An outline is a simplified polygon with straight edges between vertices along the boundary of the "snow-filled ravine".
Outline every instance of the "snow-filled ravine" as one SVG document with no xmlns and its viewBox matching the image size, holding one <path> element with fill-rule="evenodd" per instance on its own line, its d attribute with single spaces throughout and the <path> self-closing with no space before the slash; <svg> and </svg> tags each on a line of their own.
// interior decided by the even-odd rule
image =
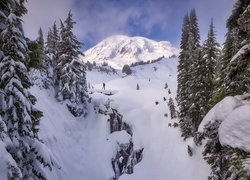
<svg viewBox="0 0 250 180">
<path fill-rule="evenodd" d="M 191 139 L 184 140 L 180 137 L 180 133 L 178 128 L 173 127 L 173 123 L 179 121 L 170 119 L 170 112 L 167 104 L 170 97 L 175 99 L 177 86 L 176 75 L 176 67 L 178 63 L 178 59 L 170 58 L 151 64 L 141 66 L 137 66 L 132 69 L 133 73 L 129 76 L 125 76 L 120 72 L 117 74 L 110 74 L 94 71 L 87 71 L 87 79 L 93 89 L 90 89 L 92 99 L 92 103 L 89 107 L 89 112 L 87 118 L 76 118 L 71 115 L 64 104 L 60 104 L 55 100 L 51 91 L 41 90 L 36 86 L 31 89 L 31 93 L 37 97 L 38 101 L 36 107 L 43 111 L 44 116 L 42 119 L 40 129 L 40 137 L 50 149 L 56 160 L 58 165 L 52 172 L 47 171 L 48 179 L 59 180 L 110 180 L 114 175 L 111 160 L 117 151 L 117 142 L 128 141 L 129 137 L 127 133 L 123 131 L 110 134 L 107 117 L 96 112 L 94 108 L 106 102 L 111 102 L 112 107 L 116 108 L 123 117 L 123 121 L 127 122 L 132 128 L 133 134 L 134 150 L 144 148 L 142 161 L 135 165 L 133 174 L 123 174 L 119 180 L 177 180 L 181 179 L 192 180 L 196 180 L 207 179 L 210 169 L 202 157 L 202 147 L 196 147 Z M 189 144 L 193 150 L 193 157 L 188 156 L 187 147 Z M 106 85 L 106 90 L 102 91 L 102 85 L 103 81 Z M 164 89 L 166 83 L 168 84 L 168 88 Z M 137 84 L 139 85 L 139 90 L 136 90 Z M 105 95 L 110 92 L 112 95 Z"/>
</svg>

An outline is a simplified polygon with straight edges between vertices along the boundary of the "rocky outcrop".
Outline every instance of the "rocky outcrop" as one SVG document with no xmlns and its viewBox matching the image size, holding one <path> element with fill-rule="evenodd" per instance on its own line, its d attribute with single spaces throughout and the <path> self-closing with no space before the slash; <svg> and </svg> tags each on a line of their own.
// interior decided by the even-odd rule
<svg viewBox="0 0 250 180">
<path fill-rule="evenodd" d="M 122 121 L 123 116 L 121 114 L 120 115 L 116 109 L 111 109 L 112 113 L 109 114 L 109 117 L 108 121 L 110 125 L 110 133 L 112 133 L 116 131 L 120 131 L 124 130 L 129 134 L 132 136 L 133 135 L 132 130 L 130 126 L 130 125 L 125 122 Z"/>
<path fill-rule="evenodd" d="M 125 173 L 126 174 L 132 174 L 133 172 L 134 166 L 142 160 L 143 154 L 143 148 L 141 149 L 135 150 L 134 147 L 133 138 L 133 134 L 131 126 L 127 123 L 123 121 L 123 116 L 119 113 L 117 109 L 111 107 L 109 102 L 104 107 L 100 107 L 99 109 L 99 113 L 103 114 L 108 116 L 109 130 L 111 134 L 115 132 L 124 131 L 125 131 L 130 135 L 130 139 L 129 142 L 125 143 L 121 143 L 117 142 L 118 147 L 117 152 L 111 160 L 113 169 L 114 171 L 114 175 L 113 180 L 118 180 L 121 175 Z"/>
<path fill-rule="evenodd" d="M 121 175 L 125 173 L 126 174 L 132 174 L 134 166 L 142 160 L 142 156 L 143 148 L 138 150 L 134 150 L 134 148 L 132 140 L 131 140 L 129 144 L 121 145 L 120 144 L 120 149 L 112 160 L 112 166 L 115 173 L 115 175 L 113 178 L 113 180 L 118 180 Z"/>
</svg>

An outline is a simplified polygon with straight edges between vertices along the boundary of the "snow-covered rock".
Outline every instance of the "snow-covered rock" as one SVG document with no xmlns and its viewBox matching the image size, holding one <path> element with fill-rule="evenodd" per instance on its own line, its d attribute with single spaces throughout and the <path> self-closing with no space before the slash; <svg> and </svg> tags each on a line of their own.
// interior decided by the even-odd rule
<svg viewBox="0 0 250 180">
<path fill-rule="evenodd" d="M 238 148 L 248 152 L 250 152 L 250 104 L 247 104 L 233 110 L 221 124 L 219 128 L 219 139 L 221 144 L 224 145 L 228 145 L 234 148 Z"/>
<path fill-rule="evenodd" d="M 235 98 L 237 97 L 227 96 L 229 97 L 226 97 L 221 101 L 214 106 L 207 114 L 203 119 L 203 120 L 200 125 L 198 130 L 199 132 L 203 132 L 205 125 L 209 123 L 210 122 L 212 123 L 216 121 L 216 120 L 221 122 L 222 121 L 230 114 L 233 110 L 243 104 L 242 103 L 239 99 Z"/>
<path fill-rule="evenodd" d="M 85 56 L 80 57 L 86 62 L 88 61 L 91 62 L 96 62 L 97 64 L 101 64 L 105 62 L 112 66 L 113 68 L 120 69 L 126 64 L 130 65 L 131 64 L 137 62 L 144 61 L 144 62 L 158 59 L 164 56 L 167 58 L 171 56 L 178 55 L 179 50 L 173 47 L 170 42 L 166 41 L 161 41 L 159 42 L 142 37 L 130 37 L 122 35 L 115 35 L 105 39 L 104 40 L 85 52 L 84 53 Z"/>
<path fill-rule="evenodd" d="M 206 125 L 210 122 L 211 124 L 217 121 L 220 123 L 218 131 L 219 135 L 219 140 L 221 145 L 228 146 L 235 148 L 238 148 L 245 151 L 250 152 L 250 108 L 249 95 L 244 95 L 240 96 L 233 96 L 235 97 L 230 96 L 226 97 L 221 101 L 214 106 L 207 114 L 204 118 L 199 127 L 198 131 L 203 132 Z"/>
</svg>

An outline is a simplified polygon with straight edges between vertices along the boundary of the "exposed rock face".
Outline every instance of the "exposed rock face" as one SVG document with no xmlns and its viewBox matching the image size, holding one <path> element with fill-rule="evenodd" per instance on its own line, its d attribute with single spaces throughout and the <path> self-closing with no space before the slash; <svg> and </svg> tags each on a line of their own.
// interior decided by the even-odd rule
<svg viewBox="0 0 250 180">
<path fill-rule="evenodd" d="M 133 172 L 133 167 L 142 160 L 142 156 L 143 148 L 138 150 L 134 150 L 132 139 L 131 140 L 129 144 L 122 144 L 120 145 L 120 149 L 112 160 L 112 166 L 114 170 L 115 174 L 115 175 L 113 178 L 113 180 L 117 180 L 123 173 L 130 174 L 134 173 Z"/>
<path fill-rule="evenodd" d="M 134 166 L 142 160 L 143 152 L 143 147 L 142 149 L 134 150 L 133 138 L 133 134 L 131 126 L 127 123 L 122 121 L 123 117 L 118 111 L 119 110 L 110 107 L 109 103 L 105 105 L 105 108 L 101 108 L 99 109 L 99 113 L 109 116 L 108 121 L 108 122 L 110 126 L 110 133 L 112 133 L 120 131 L 126 131 L 131 137 L 128 143 L 117 143 L 119 148 L 116 154 L 112 159 L 112 166 L 114 171 L 114 175 L 113 180 L 118 180 L 121 175 L 125 173 L 126 174 L 132 174 Z"/>
<path fill-rule="evenodd" d="M 132 136 L 133 134 L 132 135 L 132 130 L 130 126 L 131 125 L 129 125 L 125 122 L 122 121 L 123 116 L 121 114 L 120 115 L 116 109 L 111 109 L 112 111 L 111 115 L 110 113 L 109 116 L 110 118 L 108 120 L 110 124 L 110 133 L 112 133 L 116 131 L 120 131 L 124 130 L 129 134 Z"/>
</svg>

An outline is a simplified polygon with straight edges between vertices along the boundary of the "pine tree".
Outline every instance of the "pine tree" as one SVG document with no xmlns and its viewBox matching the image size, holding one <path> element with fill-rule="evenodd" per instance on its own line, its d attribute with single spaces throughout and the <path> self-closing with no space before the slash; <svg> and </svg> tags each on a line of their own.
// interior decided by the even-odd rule
<svg viewBox="0 0 250 180">
<path fill-rule="evenodd" d="M 67 105 L 72 114 L 76 116 L 79 116 L 86 113 L 87 100 L 88 96 L 85 69 L 85 65 L 77 58 L 81 53 L 80 51 L 81 45 L 79 41 L 77 41 L 76 37 L 72 31 L 75 23 L 72 18 L 72 14 L 70 11 L 67 18 L 64 23 L 65 25 L 61 22 L 60 40 L 58 43 L 58 53 L 57 51 L 58 59 L 56 69 L 58 84 L 57 99 L 60 101 L 67 101 Z"/>
<path fill-rule="evenodd" d="M 169 100 L 168 104 L 170 112 L 171 118 L 172 119 L 176 118 L 177 116 L 177 114 L 173 99 L 171 98 L 169 98 Z"/>
<path fill-rule="evenodd" d="M 57 69 L 56 67 L 58 63 L 58 59 L 59 55 L 58 54 L 58 49 L 59 39 L 58 30 L 56 24 L 56 22 L 54 22 L 53 26 L 49 30 L 47 36 L 47 40 L 45 49 L 45 53 L 46 55 L 44 60 L 44 64 L 46 75 L 43 82 L 45 88 L 49 88 L 49 87 L 58 85 L 58 78 L 56 77 L 57 75 Z"/>
<path fill-rule="evenodd" d="M 181 129 L 183 134 L 190 133 L 188 130 L 187 126 L 185 125 L 187 121 L 186 120 L 187 111 L 189 104 L 187 90 L 186 92 L 187 86 L 186 81 L 188 80 L 189 76 L 188 72 L 189 64 L 188 60 L 189 56 L 188 49 L 188 41 L 190 24 L 189 15 L 187 14 L 184 18 L 182 28 L 182 34 L 180 46 L 181 50 L 179 57 L 178 74 L 177 79 L 178 83 L 177 94 L 177 100 L 180 111 L 180 114 L 179 114 Z"/>
<path fill-rule="evenodd" d="M 124 65 L 122 69 L 122 73 L 124 73 L 128 75 L 130 75 L 132 72 L 129 66 L 130 65 L 125 64 L 127 65 Z"/>
<path fill-rule="evenodd" d="M 136 90 L 140 90 L 139 84 L 137 82 Z"/>
<path fill-rule="evenodd" d="M 211 107 L 211 103 L 214 90 L 216 73 L 216 67 L 220 53 L 220 46 L 216 39 L 215 34 L 213 22 L 213 20 L 211 20 L 211 24 L 210 24 L 208 33 L 207 38 L 204 43 L 202 49 L 202 63 L 204 63 L 203 72 L 203 79 L 204 85 L 205 86 L 200 89 L 201 96 L 199 104 L 200 104 L 202 108 L 201 112 L 202 118 L 206 114 Z"/>
<path fill-rule="evenodd" d="M 197 129 L 202 117 L 201 116 L 201 108 L 199 104 L 199 96 L 200 98 L 199 89 L 200 87 L 204 86 L 204 82 L 200 80 L 204 77 L 200 76 L 204 67 L 201 61 L 201 57 L 200 38 L 199 32 L 198 21 L 194 8 L 190 13 L 189 17 L 185 16 L 183 25 L 182 34 L 181 48 L 182 50 L 180 54 L 180 63 L 178 67 L 178 85 L 177 96 L 178 104 L 180 107 L 180 125 L 183 137 L 186 138 L 194 134 Z"/>
<path fill-rule="evenodd" d="M 58 30 L 56 24 L 56 23 L 55 21 L 52 27 L 52 28 L 49 29 L 47 37 L 46 50 L 46 51 L 49 55 L 53 56 L 52 59 L 54 58 L 54 57 L 57 53 L 57 49 L 59 38 Z"/>
<path fill-rule="evenodd" d="M 44 49 L 44 39 L 42 29 L 40 26 L 38 33 L 37 43 L 38 42 L 41 46 L 43 51 Z"/>
<path fill-rule="evenodd" d="M 193 9 L 190 13 L 190 28 L 188 40 L 189 66 L 188 71 L 189 77 L 187 81 L 186 80 L 187 88 L 186 90 L 189 95 L 188 96 L 189 106 L 187 112 L 187 121 L 191 121 L 186 124 L 190 125 L 188 126 L 190 133 L 188 136 L 192 136 L 197 129 L 202 119 L 201 112 L 201 108 L 202 108 L 199 103 L 200 98 L 202 98 L 202 94 L 200 92 L 200 88 L 201 90 L 204 86 L 205 82 L 204 81 L 204 62 L 202 62 L 201 54 L 200 39 L 198 23 L 198 19 L 196 15 L 196 11 Z"/>
<path fill-rule="evenodd" d="M 228 20 L 227 23 L 228 32 L 226 37 L 226 41 L 223 49 L 221 61 L 221 71 L 219 80 L 217 85 L 217 89 L 214 96 L 215 102 L 220 100 L 227 95 L 235 95 L 244 93 L 249 91 L 250 86 L 250 82 L 249 75 L 250 77 L 249 68 L 250 67 L 249 60 L 250 55 L 249 54 L 250 50 L 249 45 L 250 36 L 249 29 L 249 21 L 248 23 L 249 16 L 246 16 L 249 4 L 249 0 L 238 0 L 235 5 L 231 15 Z"/>
<path fill-rule="evenodd" d="M 29 57 L 30 57 L 28 65 L 29 73 L 33 84 L 35 84 L 41 88 L 49 89 L 49 88 L 53 87 L 53 72 L 52 61 L 52 57 L 45 49 L 44 44 L 44 40 L 43 35 L 41 27 L 38 32 L 38 36 L 36 40 L 34 41 L 27 40 L 28 47 L 29 51 Z"/>
<path fill-rule="evenodd" d="M 250 88 L 250 70 L 249 72 L 250 64 L 250 34 L 249 30 L 247 26 L 245 26 L 248 22 L 250 17 L 245 16 L 244 20 L 241 19 L 242 15 L 246 12 L 249 6 L 250 1 L 245 1 L 241 0 L 243 1 L 238 1 L 238 5 L 237 2 L 234 10 L 228 21 L 227 25 L 229 29 L 231 29 L 236 32 L 236 36 L 235 39 L 239 41 L 238 51 L 234 55 L 231 59 L 227 68 L 226 69 L 227 75 L 224 81 L 226 94 L 229 95 L 234 95 L 241 94 L 247 92 L 249 92 Z"/>
<path fill-rule="evenodd" d="M 38 33 L 38 38 L 34 41 L 30 41 L 26 43 L 28 43 L 28 47 L 30 51 L 29 54 L 30 59 L 29 62 L 28 66 L 29 70 L 31 68 L 40 69 L 44 68 L 45 51 L 44 46 L 44 42 L 42 30 L 40 27 Z"/>
<path fill-rule="evenodd" d="M 2 157 L 1 160 L 0 165 L 3 169 L 4 166 L 7 170 L 8 168 L 8 172 L 6 172 L 6 174 L 1 173 L 1 178 L 5 179 L 13 177 L 14 178 L 21 178 L 22 173 L 9 152 L 8 152 L 6 148 L 2 149 L 1 148 L 1 153 L 5 153 L 0 155 L 4 155 L 3 159 Z M 3 147 L 7 147 L 7 143 L 11 141 L 8 135 L 7 128 L 6 124 L 5 124 L 0 115 L 0 149 L 3 145 Z M 2 103 L 1 101 L 0 104 Z"/>
<path fill-rule="evenodd" d="M 219 64 L 220 72 L 219 77 L 216 83 L 213 99 L 214 103 L 215 103 L 228 95 L 236 95 L 249 92 L 250 84 L 250 75 L 249 71 L 250 65 L 249 61 L 250 59 L 250 34 L 249 19 L 250 15 L 249 11 L 250 7 L 250 0 L 238 0 L 235 4 L 234 8 L 227 22 L 227 26 L 228 30 Z M 221 119 L 216 119 L 213 123 L 209 123 L 205 126 L 204 131 L 200 136 L 206 138 L 203 155 L 205 159 L 211 167 L 211 175 L 207 178 L 216 180 L 225 179 L 250 179 L 249 171 L 244 168 L 250 154 L 250 153 L 240 149 L 227 146 L 222 146 L 219 140 L 219 128 L 221 123 Z"/>
<path fill-rule="evenodd" d="M 238 43 L 236 43 L 233 37 L 233 33 L 229 31 L 226 35 L 226 39 L 223 45 L 223 48 L 220 56 L 218 61 L 216 65 L 216 67 L 218 70 L 214 84 L 214 91 L 213 93 L 211 105 L 214 105 L 221 100 L 226 96 L 225 86 L 224 81 L 227 75 L 227 70 L 226 70 L 230 61 L 230 60 L 235 53 L 237 52 L 238 48 Z"/>
<path fill-rule="evenodd" d="M 1 39 L 1 49 L 2 55 L 0 61 L 0 87 L 4 93 L 4 98 L 0 98 L 5 101 L 1 103 L 3 121 L 6 125 L 7 134 L 11 141 L 7 146 L 7 150 L 15 161 L 17 165 L 18 169 L 16 169 L 12 166 L 9 166 L 9 179 L 16 179 L 20 178 L 25 179 L 45 179 L 45 175 L 41 165 L 47 166 L 51 169 L 53 164 L 50 159 L 46 159 L 44 155 L 46 147 L 38 138 L 38 128 L 40 117 L 42 116 L 42 112 L 33 107 L 36 101 L 35 97 L 31 95 L 27 89 L 31 86 L 31 84 L 26 67 L 28 58 L 27 48 L 27 44 L 23 34 L 22 23 L 21 16 L 27 12 L 23 2 L 25 1 L 14 0 L 1 2 L 1 3 L 10 9 L 1 11 L 1 16 L 4 17 L 4 21 L 1 21 L 4 25 L 0 35 Z M 12 172 L 21 172 L 19 173 L 10 173 Z M 50 154 L 45 156 L 50 157 Z"/>
<path fill-rule="evenodd" d="M 47 35 L 47 39 L 45 49 L 45 53 L 48 54 L 52 54 L 53 45 L 52 40 L 52 36 L 53 36 L 51 28 L 49 28 Z"/>
</svg>

